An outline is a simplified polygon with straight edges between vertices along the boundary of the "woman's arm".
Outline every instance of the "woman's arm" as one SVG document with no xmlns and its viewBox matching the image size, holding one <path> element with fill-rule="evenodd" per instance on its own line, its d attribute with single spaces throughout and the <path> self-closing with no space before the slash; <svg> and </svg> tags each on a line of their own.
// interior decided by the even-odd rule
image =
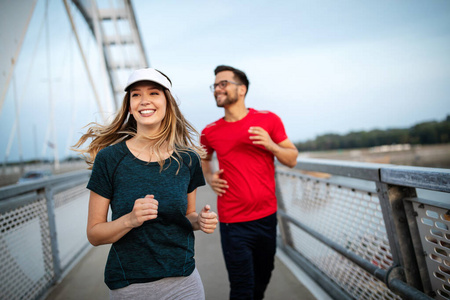
<svg viewBox="0 0 450 300">
<path fill-rule="evenodd" d="M 158 208 L 158 201 L 154 199 L 154 195 L 148 195 L 144 198 L 136 199 L 132 212 L 131 212 L 113 221 L 108 222 L 107 217 L 110 200 L 101 196 L 96 193 L 91 191 L 90 195 L 87 230 L 87 236 L 90 243 L 95 246 L 113 243 L 117 241 L 133 228 L 141 226 L 145 221 L 157 218 Z"/>
<path fill-rule="evenodd" d="M 194 230 L 201 230 L 206 233 L 213 233 L 216 227 L 218 222 L 217 218 L 217 214 L 213 212 L 210 212 L 210 206 L 206 205 L 199 214 L 195 211 L 196 201 L 196 190 L 195 190 L 187 195 L 187 199 L 188 203 L 187 209 L 186 216 L 191 223 Z"/>
</svg>

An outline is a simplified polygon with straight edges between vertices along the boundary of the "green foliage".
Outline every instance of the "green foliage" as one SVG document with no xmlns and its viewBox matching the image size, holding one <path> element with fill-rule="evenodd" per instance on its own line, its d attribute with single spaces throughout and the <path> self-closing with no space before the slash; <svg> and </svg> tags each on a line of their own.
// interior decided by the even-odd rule
<svg viewBox="0 0 450 300">
<path fill-rule="evenodd" d="M 420 123 L 415 125 L 408 129 L 396 129 L 378 130 L 351 132 L 344 135 L 335 134 L 331 133 L 318 136 L 313 140 L 309 140 L 305 142 L 300 142 L 295 144 L 300 151 L 309 151 L 330 150 L 341 149 L 364 148 L 383 145 L 402 144 L 427 144 L 450 143 L 450 114 L 446 119 L 440 122 L 433 121 Z"/>
</svg>

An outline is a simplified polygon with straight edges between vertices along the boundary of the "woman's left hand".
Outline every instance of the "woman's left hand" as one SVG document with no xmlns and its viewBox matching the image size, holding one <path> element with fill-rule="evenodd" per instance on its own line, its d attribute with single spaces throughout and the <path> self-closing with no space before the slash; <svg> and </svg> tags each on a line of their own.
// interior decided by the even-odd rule
<svg viewBox="0 0 450 300">
<path fill-rule="evenodd" d="M 215 212 L 211 212 L 210 210 L 210 206 L 209 205 L 205 205 L 205 206 L 202 210 L 198 215 L 198 222 L 200 229 L 201 230 L 206 233 L 213 233 L 216 227 L 218 222 L 217 215 Z"/>
</svg>

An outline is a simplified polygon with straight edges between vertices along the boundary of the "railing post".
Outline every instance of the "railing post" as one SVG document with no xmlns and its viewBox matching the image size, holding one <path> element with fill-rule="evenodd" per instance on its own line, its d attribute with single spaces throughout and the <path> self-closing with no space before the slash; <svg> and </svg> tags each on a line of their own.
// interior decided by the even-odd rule
<svg viewBox="0 0 450 300">
<path fill-rule="evenodd" d="M 415 188 L 410 188 L 401 186 L 391 185 L 380 182 L 376 182 L 377 191 L 385 223 L 387 234 L 393 257 L 394 263 L 398 263 L 403 269 L 406 282 L 417 289 L 423 291 L 423 287 L 414 249 L 414 244 L 412 240 L 407 217 L 405 212 L 404 199 L 411 197 L 416 197 L 416 192 Z"/>
<path fill-rule="evenodd" d="M 62 271 L 60 257 L 57 237 L 56 228 L 55 205 L 53 196 L 53 188 L 50 186 L 46 186 L 45 191 L 45 195 L 47 208 L 50 237 L 52 256 L 53 265 L 55 277 L 53 283 L 57 282 L 60 279 Z"/>
<path fill-rule="evenodd" d="M 416 259 L 422 283 L 424 294 L 430 295 L 434 297 L 433 293 L 434 293 L 428 273 L 428 269 L 426 261 L 426 252 L 425 252 L 422 244 L 421 237 L 417 222 L 417 213 L 414 209 L 413 203 L 410 201 L 404 201 L 405 212 L 407 217 L 410 231 L 411 238 L 414 246 L 414 250 L 416 255 Z"/>
<path fill-rule="evenodd" d="M 283 246 L 288 246 L 293 247 L 293 243 L 292 236 L 289 226 L 288 221 L 284 220 L 286 219 L 279 214 L 278 213 L 279 222 L 280 220 L 280 224 L 279 226 L 283 244 Z M 285 203 L 284 205 L 283 197 L 280 186 L 278 178 L 278 175 L 275 176 L 276 184 L 276 195 L 278 204 L 278 208 L 283 211 L 286 212 Z"/>
</svg>

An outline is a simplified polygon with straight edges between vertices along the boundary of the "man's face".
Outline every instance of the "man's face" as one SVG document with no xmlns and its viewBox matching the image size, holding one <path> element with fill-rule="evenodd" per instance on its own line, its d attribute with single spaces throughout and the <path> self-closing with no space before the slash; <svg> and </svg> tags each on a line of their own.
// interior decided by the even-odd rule
<svg viewBox="0 0 450 300">
<path fill-rule="evenodd" d="M 237 102 L 238 100 L 238 91 L 239 85 L 230 82 L 236 82 L 234 75 L 232 71 L 222 71 L 217 74 L 215 80 L 215 84 L 218 84 L 223 81 L 227 81 L 227 85 L 223 89 L 219 84 L 216 88 L 214 92 L 214 96 L 216 100 L 217 107 L 225 107 Z"/>
</svg>

